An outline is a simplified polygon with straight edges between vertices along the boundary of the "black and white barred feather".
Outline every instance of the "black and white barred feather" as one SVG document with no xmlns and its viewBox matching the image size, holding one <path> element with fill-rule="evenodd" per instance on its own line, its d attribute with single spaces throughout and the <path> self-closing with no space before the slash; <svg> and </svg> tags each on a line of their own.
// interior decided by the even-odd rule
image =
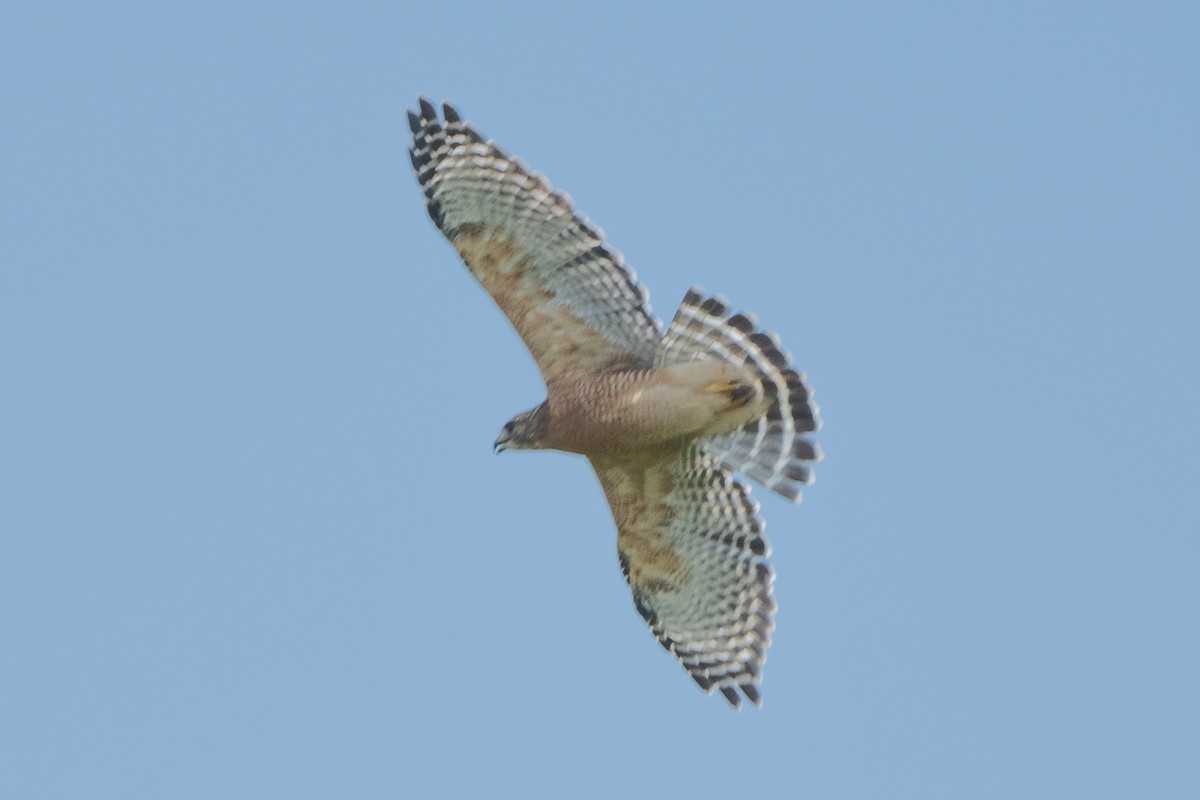
<svg viewBox="0 0 1200 800">
<path fill-rule="evenodd" d="M 633 590 L 635 605 L 663 647 L 677 657 L 691 677 L 707 693 L 718 690 L 735 707 L 740 706 L 742 694 L 755 705 L 762 705 L 758 688 L 774 624 L 775 602 L 772 595 L 774 574 L 766 560 L 770 553 L 757 503 L 746 488 L 712 456 L 692 445 L 680 452 L 678 460 L 668 466 L 674 486 L 663 501 L 670 510 L 662 533 L 689 579 L 679 584 L 639 583 L 632 580 L 628 554 L 619 550 L 622 569 Z"/>
<path fill-rule="evenodd" d="M 569 196 L 553 188 L 544 176 L 529 169 L 520 159 L 507 155 L 493 140 L 487 140 L 448 103 L 442 104 L 443 123 L 432 103 L 423 97 L 418 98 L 419 112 L 408 112 L 413 137 L 409 153 L 432 220 L 453 244 L 465 233 L 481 233 L 514 244 L 539 287 L 590 329 L 604 337 L 618 351 L 626 353 L 628 365 L 649 365 L 661 335 L 661 323 L 651 313 L 648 293 L 618 251 L 606 242 L 602 231 L 576 210 Z M 473 272 L 487 285 L 486 277 L 469 264 Z"/>
<path fill-rule="evenodd" d="M 745 313 L 731 314 L 728 302 L 720 296 L 706 298 L 696 286 L 687 293 L 665 334 L 657 355 L 658 365 L 709 359 L 745 365 L 758 375 L 768 406 L 767 414 L 737 430 L 700 441 L 701 448 L 731 470 L 742 474 L 794 502 L 801 500 L 801 486 L 812 482 L 811 464 L 821 460 L 820 448 L 802 435 L 818 430 L 820 426 L 818 411 L 802 374 L 791 368 L 789 355 L 784 351 L 775 335 L 761 331 L 753 315 Z"/>
</svg>

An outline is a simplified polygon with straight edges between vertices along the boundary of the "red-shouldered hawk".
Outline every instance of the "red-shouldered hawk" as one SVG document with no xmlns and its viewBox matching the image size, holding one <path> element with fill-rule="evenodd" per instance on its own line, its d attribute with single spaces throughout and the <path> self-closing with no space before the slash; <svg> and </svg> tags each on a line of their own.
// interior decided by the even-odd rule
<svg viewBox="0 0 1200 800">
<path fill-rule="evenodd" d="M 555 449 L 584 455 L 592 463 L 614 515 L 619 560 L 638 609 L 662 645 L 675 655 L 705 692 L 717 689 L 737 708 L 743 695 L 761 705 L 758 687 L 773 625 L 772 573 L 757 502 L 733 475 L 736 471 L 795 502 L 812 476 L 808 465 L 821 459 L 817 446 L 802 436 L 820 427 L 809 389 L 773 335 L 761 332 L 752 315 L 731 313 L 725 301 L 691 289 L 665 332 L 650 312 L 647 294 L 602 235 L 542 178 L 486 140 L 448 104 L 443 105 L 444 123 L 430 102 L 421 97 L 418 113 L 408 112 L 413 138 L 409 153 L 432 218 L 525 341 L 546 382 L 547 400 L 504 425 L 495 449 Z"/>
</svg>

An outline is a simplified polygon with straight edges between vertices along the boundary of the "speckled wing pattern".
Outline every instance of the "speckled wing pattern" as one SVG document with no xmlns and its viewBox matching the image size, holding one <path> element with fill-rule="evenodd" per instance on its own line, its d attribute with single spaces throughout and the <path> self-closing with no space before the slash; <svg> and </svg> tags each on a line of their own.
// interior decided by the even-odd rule
<svg viewBox="0 0 1200 800">
<path fill-rule="evenodd" d="M 607 245 L 601 232 L 575 211 L 569 198 L 483 137 L 448 104 L 443 105 L 444 124 L 429 100 L 419 98 L 419 113 L 408 112 L 413 138 L 409 152 L 432 219 L 519 332 L 547 381 L 564 373 L 650 365 L 661 337 L 660 324 L 650 314 L 647 294 L 618 252 Z"/>
<path fill-rule="evenodd" d="M 820 460 L 822 455 L 818 446 L 802 435 L 820 429 L 819 411 L 803 375 L 791 367 L 791 359 L 774 334 L 761 331 L 754 316 L 748 313 L 733 314 L 723 296 L 706 297 L 695 287 L 688 292 L 666 332 L 657 355 L 657 363 L 666 364 L 692 360 L 716 359 L 750 367 L 757 375 L 768 403 L 768 413 L 738 430 L 702 440 L 701 448 L 729 469 L 741 473 L 794 502 L 801 501 L 801 486 L 812 482 L 811 464 Z"/>
<path fill-rule="evenodd" d="M 758 508 L 750 493 L 718 460 L 692 444 L 643 462 L 592 462 L 617 522 L 619 559 L 639 611 L 663 647 L 676 656 L 699 686 L 708 693 L 718 689 L 735 708 L 744 696 L 756 705 L 762 704 L 758 687 L 773 625 L 772 571 L 764 559 L 770 554 Z"/>
</svg>

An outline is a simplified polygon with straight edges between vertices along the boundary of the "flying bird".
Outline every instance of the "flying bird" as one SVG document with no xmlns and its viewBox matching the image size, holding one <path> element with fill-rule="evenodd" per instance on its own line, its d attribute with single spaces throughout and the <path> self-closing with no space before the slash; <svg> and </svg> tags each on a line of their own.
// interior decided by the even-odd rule
<svg viewBox="0 0 1200 800">
<path fill-rule="evenodd" d="M 421 96 L 417 113 L 409 110 L 411 159 L 432 220 L 519 333 L 536 362 L 546 385 L 546 401 L 506 423 L 495 443 L 495 450 L 559 450 L 584 455 L 593 466 L 616 522 L 618 559 L 637 609 L 659 641 L 707 694 L 718 690 L 736 709 L 743 697 L 761 706 L 760 681 L 774 623 L 773 575 L 759 507 L 737 473 L 797 503 L 822 453 L 805 435 L 820 429 L 818 412 L 805 381 L 773 334 L 762 332 L 752 314 L 732 312 L 726 300 L 691 288 L 665 331 L 650 310 L 647 293 L 598 229 L 574 209 L 569 198 L 483 136 L 447 102 L 439 113 Z"/>
</svg>

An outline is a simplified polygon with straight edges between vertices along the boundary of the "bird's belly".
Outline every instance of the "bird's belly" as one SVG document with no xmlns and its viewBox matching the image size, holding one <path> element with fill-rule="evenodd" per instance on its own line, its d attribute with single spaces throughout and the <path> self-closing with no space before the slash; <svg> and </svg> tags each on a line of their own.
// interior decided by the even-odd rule
<svg viewBox="0 0 1200 800">
<path fill-rule="evenodd" d="M 764 413 L 760 391 L 752 376 L 741 368 L 717 362 L 693 362 L 685 364 L 634 372 L 621 372 L 589 377 L 563 387 L 549 386 L 550 428 L 546 443 L 554 448 L 590 455 L 602 456 L 613 452 L 656 447 L 676 440 L 714 435 L 735 429 Z M 751 395 L 737 389 L 744 386 L 751 386 Z"/>
</svg>

